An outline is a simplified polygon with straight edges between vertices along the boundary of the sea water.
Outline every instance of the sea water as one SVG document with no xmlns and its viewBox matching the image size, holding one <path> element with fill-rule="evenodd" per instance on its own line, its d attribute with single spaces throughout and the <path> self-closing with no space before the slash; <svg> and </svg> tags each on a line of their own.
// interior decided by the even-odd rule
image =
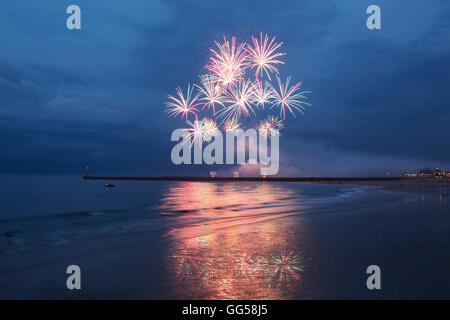
<svg viewBox="0 0 450 320">
<path fill-rule="evenodd" d="M 391 191 L 381 187 L 364 185 L 255 182 L 219 182 L 89 181 L 77 176 L 3 176 L 0 188 L 0 298 L 152 298 L 246 299 L 349 298 L 450 298 L 449 258 L 450 240 L 450 213 L 445 202 L 433 188 Z M 366 288 L 366 267 L 379 264 L 382 274 L 382 289 L 373 291 Z M 78 265 L 82 272 L 82 290 L 66 289 L 66 267 L 73 264 Z M 115 183 L 115 188 L 104 188 L 105 183 Z"/>
</svg>

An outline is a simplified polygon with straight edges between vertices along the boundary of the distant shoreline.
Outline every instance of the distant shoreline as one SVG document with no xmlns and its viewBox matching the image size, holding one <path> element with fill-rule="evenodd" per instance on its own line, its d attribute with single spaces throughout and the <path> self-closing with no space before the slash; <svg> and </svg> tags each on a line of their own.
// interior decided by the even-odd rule
<svg viewBox="0 0 450 320">
<path fill-rule="evenodd" d="M 420 180 L 418 179 L 407 178 L 401 177 L 361 177 L 363 178 L 355 177 L 264 177 L 240 177 L 236 178 L 232 177 L 217 177 L 185 176 L 153 176 L 149 177 L 137 176 L 84 176 L 83 178 L 87 180 L 119 180 L 142 181 L 208 181 L 212 182 L 217 181 L 245 181 L 262 182 L 266 181 L 271 182 L 336 182 L 369 181 L 379 181 Z"/>
<path fill-rule="evenodd" d="M 232 177 L 220 177 L 182 176 L 117 176 L 83 176 L 83 179 L 88 180 L 103 180 L 142 181 L 174 181 L 197 182 L 280 182 L 298 182 L 321 183 L 358 183 L 389 182 L 400 182 L 400 186 L 404 186 L 404 183 L 415 185 L 420 182 L 442 183 L 446 184 L 450 183 L 450 179 L 446 178 L 416 178 L 394 177 L 264 177 L 240 177 L 236 178 Z"/>
</svg>

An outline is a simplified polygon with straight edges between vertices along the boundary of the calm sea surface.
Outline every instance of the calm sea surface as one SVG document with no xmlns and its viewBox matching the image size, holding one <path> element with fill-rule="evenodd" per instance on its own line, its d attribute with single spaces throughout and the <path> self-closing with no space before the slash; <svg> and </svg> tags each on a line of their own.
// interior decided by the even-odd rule
<svg viewBox="0 0 450 320">
<path fill-rule="evenodd" d="M 105 191 L 104 184 L 109 181 L 84 181 L 80 177 L 64 176 L 2 176 L 0 187 L 0 298 L 123 298 L 276 299 L 327 298 L 450 298 L 450 211 L 444 198 L 433 188 L 412 190 L 386 191 L 372 186 L 290 183 L 133 182 L 119 180 L 114 188 Z M 78 264 L 82 271 L 82 291 L 68 291 L 65 285 L 67 265 Z M 380 265 L 382 272 L 382 290 L 371 291 L 366 288 L 366 267 L 373 264 Z"/>
</svg>

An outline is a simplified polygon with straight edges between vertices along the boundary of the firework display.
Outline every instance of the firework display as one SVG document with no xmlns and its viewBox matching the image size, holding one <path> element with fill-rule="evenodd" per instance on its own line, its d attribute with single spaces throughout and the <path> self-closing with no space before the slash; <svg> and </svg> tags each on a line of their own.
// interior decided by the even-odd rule
<svg viewBox="0 0 450 320">
<path fill-rule="evenodd" d="M 278 131 L 274 130 L 277 129 L 282 129 L 284 125 L 283 120 L 279 120 L 278 117 L 269 116 L 266 120 L 262 120 L 258 128 L 260 132 L 262 132 L 264 136 L 268 137 L 269 136 L 276 135 Z"/>
<path fill-rule="evenodd" d="M 193 96 L 192 97 L 194 88 L 189 85 L 187 89 L 186 97 L 184 96 L 180 87 L 176 89 L 178 97 L 170 96 L 169 94 L 168 99 L 172 100 L 165 103 L 168 107 L 167 112 L 170 116 L 176 116 L 180 115 L 186 117 L 186 121 L 190 112 L 197 118 L 197 112 L 199 111 L 196 107 L 202 104 L 198 101 L 199 97 L 199 93 Z"/>
<path fill-rule="evenodd" d="M 219 126 L 228 131 L 243 127 L 244 122 L 251 117 L 256 117 L 260 111 L 279 113 L 279 117 L 269 114 L 265 120 L 261 120 L 258 129 L 266 136 L 273 136 L 278 130 L 283 128 L 287 112 L 295 118 L 297 112 L 303 114 L 305 107 L 311 105 L 305 101 L 308 91 L 300 91 L 302 81 L 290 86 L 291 76 L 287 77 L 284 83 L 281 79 L 277 66 L 285 64 L 282 59 L 287 53 L 278 52 L 283 43 L 276 43 L 274 39 L 260 33 L 260 38 L 251 36 L 251 44 L 237 42 L 236 37 L 231 37 L 231 41 L 224 37 L 222 42 L 215 42 L 215 48 L 210 49 L 211 55 L 205 67 L 208 73 L 200 75 L 200 83 L 193 85 L 189 84 L 185 96 L 179 86 L 176 90 L 176 96 L 168 96 L 169 100 L 166 104 L 169 116 L 175 117 L 180 116 L 189 126 L 186 130 L 186 136 L 197 142 L 210 141 L 215 131 L 219 130 Z M 204 112 L 212 112 L 211 119 L 206 117 L 199 121 L 199 114 Z M 276 76 L 276 85 L 271 84 L 271 74 Z"/>
<path fill-rule="evenodd" d="M 192 138 L 191 140 L 191 144 L 195 142 L 199 143 L 203 141 L 210 141 L 215 132 L 218 128 L 216 122 L 212 119 L 206 118 L 201 119 L 203 120 L 197 120 L 193 122 L 187 120 L 187 124 L 191 127 L 185 129 L 184 137 Z"/>
<path fill-rule="evenodd" d="M 231 118 L 227 120 L 223 126 L 223 128 L 227 131 L 233 131 L 239 128 L 241 126 L 236 118 Z"/>
<path fill-rule="evenodd" d="M 270 42 L 268 42 L 269 38 L 266 34 L 263 42 L 262 33 L 260 35 L 260 41 L 258 42 L 257 38 L 252 36 L 253 46 L 248 46 L 247 51 L 249 55 L 250 67 L 252 68 L 256 68 L 255 76 L 258 77 L 258 75 L 263 76 L 263 70 L 270 81 L 270 72 L 274 72 L 278 75 L 278 69 L 274 66 L 277 64 L 283 64 L 285 62 L 275 59 L 286 54 L 284 53 L 274 53 L 278 48 L 282 46 L 282 43 L 274 44 L 275 38 L 274 36 Z"/>
</svg>

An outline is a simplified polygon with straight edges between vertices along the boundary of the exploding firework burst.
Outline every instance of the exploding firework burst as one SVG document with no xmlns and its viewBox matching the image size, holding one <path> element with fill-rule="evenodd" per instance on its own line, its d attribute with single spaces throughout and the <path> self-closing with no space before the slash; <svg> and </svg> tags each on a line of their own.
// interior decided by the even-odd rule
<svg viewBox="0 0 450 320">
<path fill-rule="evenodd" d="M 198 93 L 195 95 L 193 95 L 194 87 L 189 84 L 187 89 L 186 96 L 184 96 L 180 87 L 176 88 L 177 97 L 169 95 L 168 98 L 172 101 L 165 102 L 168 108 L 166 112 L 171 116 L 177 117 L 175 116 L 181 115 L 181 118 L 185 117 L 187 121 L 188 114 L 192 113 L 197 119 L 197 112 L 199 111 L 196 107 L 200 105 L 199 100 L 198 102 L 199 97 Z"/>
<path fill-rule="evenodd" d="M 248 59 L 250 62 L 250 68 L 256 68 L 255 74 L 256 78 L 262 77 L 264 72 L 270 81 L 270 72 L 275 72 L 277 75 L 279 72 L 275 64 L 284 64 L 284 62 L 277 59 L 278 58 L 285 55 L 285 53 L 276 53 L 275 51 L 282 46 L 283 43 L 274 43 L 276 37 L 274 37 L 269 42 L 269 36 L 266 34 L 263 41 L 263 36 L 261 32 L 259 42 L 258 39 L 252 36 L 253 46 L 247 46 L 246 50 L 248 53 Z"/>
<path fill-rule="evenodd" d="M 210 49 L 213 55 L 210 58 L 210 62 L 204 67 L 217 76 L 217 83 L 219 83 L 221 87 L 225 89 L 236 84 L 240 80 L 244 73 L 245 68 L 248 66 L 247 57 L 247 52 L 245 49 L 245 43 L 236 45 L 236 37 L 231 37 L 231 43 L 224 37 L 223 43 L 215 42 L 215 43 L 219 50 Z"/>
<path fill-rule="evenodd" d="M 253 94 L 254 98 L 254 102 L 256 102 L 257 106 L 264 108 L 264 105 L 270 102 L 270 100 L 272 97 L 272 87 L 269 82 L 265 82 L 263 85 L 263 81 L 257 80 L 254 85 L 254 89 Z"/>
<path fill-rule="evenodd" d="M 254 83 L 249 80 L 242 80 L 234 87 L 228 89 L 225 95 L 224 102 L 230 103 L 218 112 L 219 116 L 224 118 L 227 120 L 233 117 L 239 118 L 242 114 L 247 117 L 254 112 L 252 104 L 253 101 Z"/>
<path fill-rule="evenodd" d="M 206 141 L 210 141 L 211 138 L 214 134 L 217 129 L 218 131 L 218 127 L 216 123 L 213 119 L 205 118 L 203 120 L 203 128 L 209 137 L 210 138 Z"/>
<path fill-rule="evenodd" d="M 258 129 L 268 136 L 276 134 L 283 126 L 283 122 L 286 118 L 286 113 L 290 113 L 295 117 L 297 112 L 303 113 L 305 106 L 311 105 L 305 101 L 308 91 L 300 91 L 301 81 L 291 86 L 289 76 L 283 84 L 277 67 L 285 62 L 279 59 L 286 54 L 278 51 L 283 42 L 275 43 L 275 37 L 270 38 L 267 34 L 260 33 L 260 37 L 251 37 L 250 44 L 238 43 L 235 37 L 227 38 L 223 36 L 223 42 L 215 42 L 216 47 L 211 49 L 209 60 L 205 67 L 210 72 L 200 76 L 200 83 L 193 86 L 188 85 L 185 96 L 179 86 L 176 90 L 176 95 L 169 96 L 169 101 L 165 102 L 167 108 L 166 113 L 175 117 L 181 115 L 181 118 L 186 120 L 190 127 L 186 129 L 186 136 L 192 137 L 192 142 L 210 141 L 213 131 L 218 130 L 216 121 L 227 131 L 235 130 L 246 123 L 241 117 L 248 118 L 267 105 L 272 109 L 279 109 L 279 117 L 271 116 L 259 123 Z M 212 109 L 213 119 L 204 118 L 200 121 L 189 122 L 188 118 L 193 115 L 197 121 L 204 109 Z M 271 77 L 275 73 L 277 85 L 270 83 Z M 250 79 L 247 71 L 255 73 L 255 78 Z M 262 80 L 264 76 L 268 81 Z"/>
<path fill-rule="evenodd" d="M 278 119 L 277 117 L 270 116 L 265 120 L 260 121 L 259 128 L 258 126 L 259 131 L 263 133 L 265 137 L 279 134 L 278 130 L 276 129 L 282 129 L 284 126 L 283 120 Z"/>
<path fill-rule="evenodd" d="M 238 129 L 240 125 L 238 121 L 235 117 L 228 119 L 225 123 L 223 127 L 226 131 L 233 131 Z"/>
<path fill-rule="evenodd" d="M 214 134 L 218 128 L 216 123 L 213 119 L 205 118 L 201 119 L 203 120 L 195 120 L 194 122 L 188 121 L 185 122 L 191 127 L 183 129 L 186 133 L 183 135 L 184 141 L 191 141 L 191 145 L 195 143 L 201 144 L 205 141 L 209 142 Z"/>
<path fill-rule="evenodd" d="M 297 92 L 302 83 L 300 82 L 289 88 L 290 77 L 287 76 L 286 83 L 282 83 L 279 77 L 277 75 L 278 90 L 274 88 L 272 92 L 274 100 L 271 108 L 280 108 L 280 114 L 285 120 L 286 109 L 290 112 L 295 116 L 294 110 L 298 110 L 303 115 L 304 105 L 311 105 L 301 100 L 308 98 L 303 94 L 309 93 L 309 91 Z"/>
<path fill-rule="evenodd" d="M 202 75 L 200 77 L 201 85 L 196 85 L 199 91 L 200 95 L 199 101 L 204 102 L 202 109 L 206 107 L 208 108 L 212 107 L 214 115 L 216 111 L 216 105 L 224 106 L 222 101 L 223 97 L 221 88 L 217 81 L 217 77 L 210 75 Z"/>
</svg>

